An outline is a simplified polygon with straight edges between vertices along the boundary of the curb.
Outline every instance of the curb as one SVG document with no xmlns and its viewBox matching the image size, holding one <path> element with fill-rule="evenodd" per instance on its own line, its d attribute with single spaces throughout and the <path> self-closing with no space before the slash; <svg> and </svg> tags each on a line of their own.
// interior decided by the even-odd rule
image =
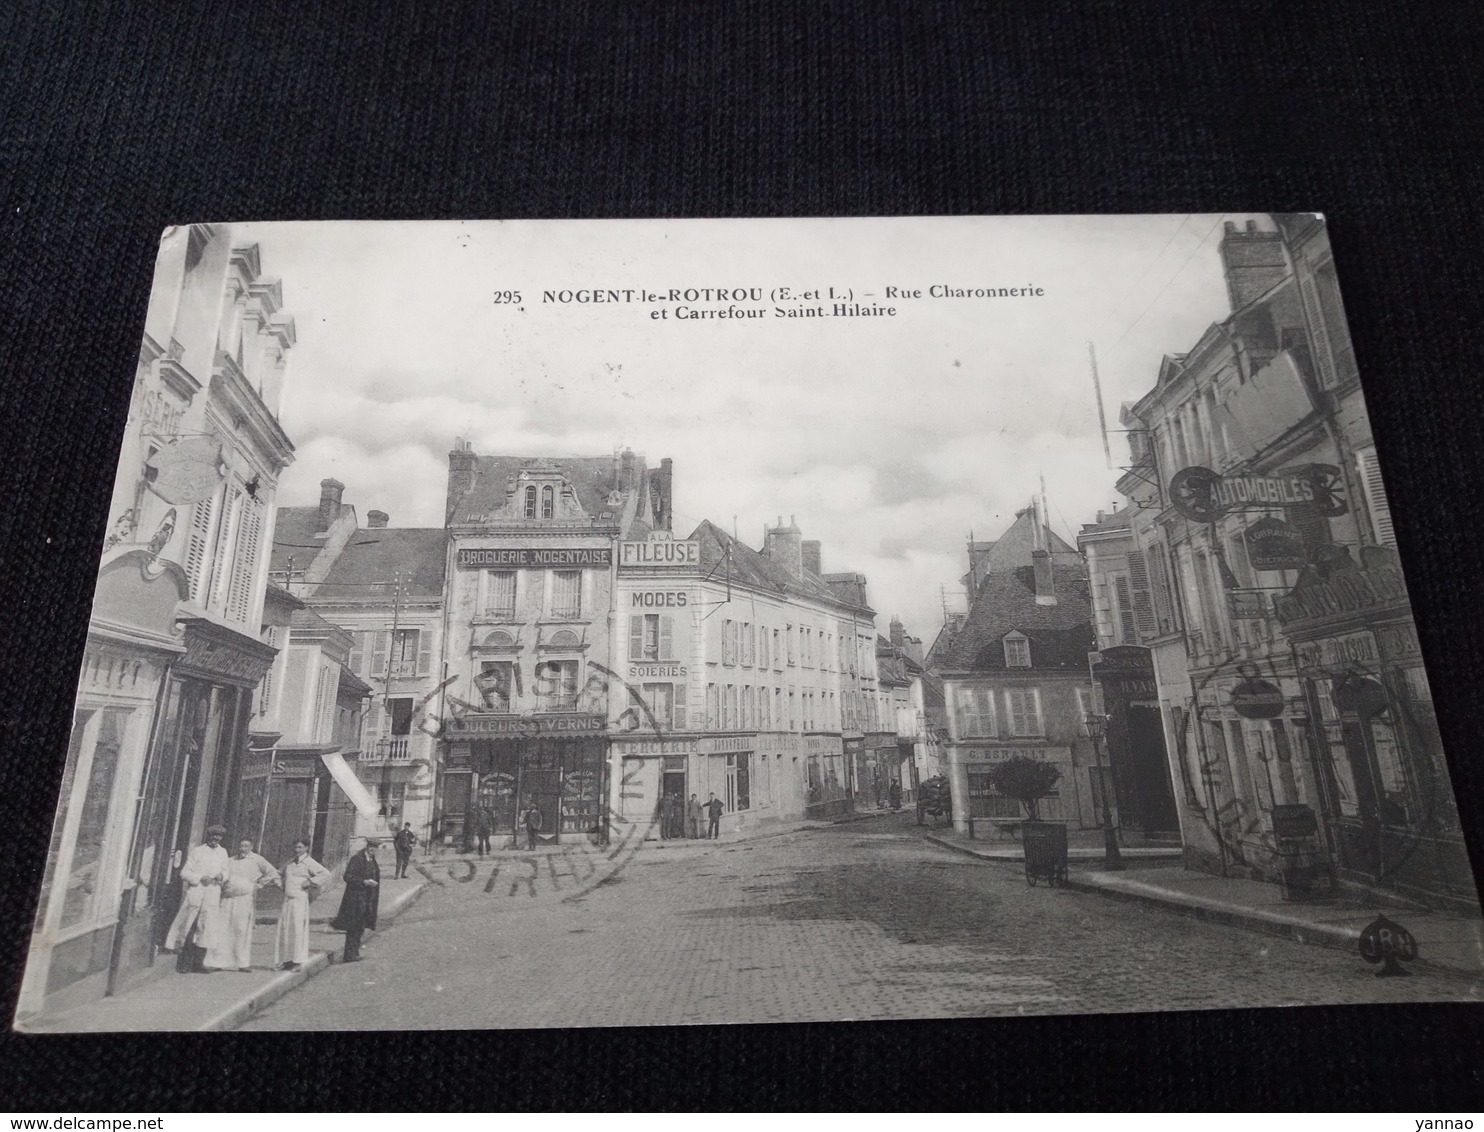
<svg viewBox="0 0 1484 1132">
<path fill-rule="evenodd" d="M 228 1031 L 236 1028 L 267 1006 L 312 977 L 335 965 L 330 952 L 317 952 L 300 970 L 283 972 L 245 999 L 220 1012 L 194 1028 L 198 1032 Z M 415 902 L 429 886 L 423 881 L 392 900 L 384 912 L 379 912 L 378 919 L 384 924 L 390 923 Z"/>
<path fill-rule="evenodd" d="M 1080 878 L 1074 873 L 1069 875 L 1063 887 L 1075 892 L 1095 894 L 1126 902 L 1161 908 L 1204 921 L 1261 933 L 1286 937 L 1299 943 L 1358 953 L 1360 936 L 1359 930 L 1308 923 L 1292 917 L 1218 904 L 1194 898 L 1184 898 L 1160 891 L 1137 891 L 1100 885 Z M 1478 978 L 1481 971 L 1420 955 L 1409 963 L 1445 974 Z M 925 833 L 924 840 L 978 860 L 995 863 L 998 859 L 986 857 L 962 846 Z"/>
</svg>

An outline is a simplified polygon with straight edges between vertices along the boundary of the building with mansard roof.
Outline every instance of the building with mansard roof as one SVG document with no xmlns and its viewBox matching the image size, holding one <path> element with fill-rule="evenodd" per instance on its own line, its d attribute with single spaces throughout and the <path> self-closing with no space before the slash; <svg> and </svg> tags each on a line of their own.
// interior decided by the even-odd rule
<svg viewBox="0 0 1484 1132">
<path fill-rule="evenodd" d="M 1023 817 L 1018 802 L 998 795 L 989 784 L 988 771 L 993 764 L 1018 755 L 1052 762 L 1061 771 L 1057 789 L 1042 805 L 1042 817 L 1095 827 L 1099 792 L 1106 785 L 1095 750 L 1083 732 L 1082 717 L 1094 707 L 1087 659 L 1094 642 L 1087 577 L 1079 556 L 1049 530 L 1038 505 L 1022 510 L 989 552 L 989 567 L 980 569 L 965 621 L 950 637 L 935 643 L 935 667 L 943 682 L 949 718 L 948 768 L 955 826 L 966 832 L 971 815 L 976 821 L 1012 823 Z M 971 576 L 984 559 L 971 563 Z"/>
</svg>

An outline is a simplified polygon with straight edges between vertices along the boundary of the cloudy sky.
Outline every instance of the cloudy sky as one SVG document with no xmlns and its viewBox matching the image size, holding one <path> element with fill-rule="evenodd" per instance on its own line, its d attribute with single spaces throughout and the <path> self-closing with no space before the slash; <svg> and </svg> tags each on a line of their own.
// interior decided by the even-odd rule
<svg viewBox="0 0 1484 1132">
<path fill-rule="evenodd" d="M 441 526 L 448 452 L 458 435 L 483 454 L 598 455 L 629 445 L 653 465 L 674 458 L 677 535 L 706 517 L 759 547 L 764 525 L 794 515 L 804 537 L 822 540 L 824 569 L 864 572 L 880 625 L 899 613 L 912 633 L 931 640 L 941 622 L 943 597 L 961 609 L 967 535 L 992 539 L 1030 499 L 1044 474 L 1052 526 L 1066 538 L 1117 497 L 1099 436 L 1087 345 L 1095 342 L 1110 428 L 1118 428 L 1118 406 L 1150 389 L 1162 355 L 1187 350 L 1208 325 L 1229 313 L 1217 246 L 1230 216 L 880 220 L 268 224 L 240 226 L 233 238 L 259 242 L 265 273 L 282 277 L 285 303 L 299 330 L 281 417 L 298 451 L 279 488 L 280 504 L 312 504 L 327 475 L 346 483 L 346 503 L 389 511 L 394 526 Z M 711 309 L 719 304 L 651 302 L 586 305 L 543 302 L 543 292 L 587 288 L 662 291 L 703 288 L 762 288 L 768 318 L 747 320 L 678 320 L 676 306 Z M 816 300 L 768 301 L 778 288 L 853 292 L 856 302 L 896 306 L 895 318 L 779 318 L 773 307 L 816 307 Z M 952 287 L 1040 287 L 1042 298 L 930 299 L 935 283 Z M 921 300 L 886 300 L 886 287 L 922 291 Z M 1114 464 L 1125 462 L 1124 438 L 1114 433 Z M 495 303 L 499 291 L 520 291 L 520 303 Z"/>
</svg>

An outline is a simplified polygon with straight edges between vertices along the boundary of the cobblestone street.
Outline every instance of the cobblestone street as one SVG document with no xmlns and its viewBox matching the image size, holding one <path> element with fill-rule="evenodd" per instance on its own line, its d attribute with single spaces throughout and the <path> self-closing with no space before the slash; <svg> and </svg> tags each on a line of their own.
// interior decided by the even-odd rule
<svg viewBox="0 0 1484 1132">
<path fill-rule="evenodd" d="M 1478 1000 L 1481 990 L 1469 980 L 1418 970 L 1412 978 L 1382 980 L 1356 955 L 1226 927 L 1089 894 L 1027 886 L 1015 866 L 970 860 L 922 841 L 910 813 L 738 842 L 689 842 L 556 850 L 427 867 L 439 881 L 393 927 L 370 936 L 364 963 L 334 967 L 264 1010 L 245 1029 L 506 1028 L 920 1018 L 1440 1000 Z"/>
</svg>

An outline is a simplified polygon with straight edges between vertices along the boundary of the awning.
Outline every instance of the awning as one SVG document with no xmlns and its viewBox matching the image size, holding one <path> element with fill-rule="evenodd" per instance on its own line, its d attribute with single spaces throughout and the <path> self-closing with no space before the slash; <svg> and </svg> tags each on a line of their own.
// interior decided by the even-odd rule
<svg viewBox="0 0 1484 1132">
<path fill-rule="evenodd" d="M 335 781 L 350 799 L 361 816 L 372 819 L 378 817 L 379 808 L 377 803 L 346 762 L 342 754 L 338 752 L 331 752 L 320 756 Z"/>
</svg>

